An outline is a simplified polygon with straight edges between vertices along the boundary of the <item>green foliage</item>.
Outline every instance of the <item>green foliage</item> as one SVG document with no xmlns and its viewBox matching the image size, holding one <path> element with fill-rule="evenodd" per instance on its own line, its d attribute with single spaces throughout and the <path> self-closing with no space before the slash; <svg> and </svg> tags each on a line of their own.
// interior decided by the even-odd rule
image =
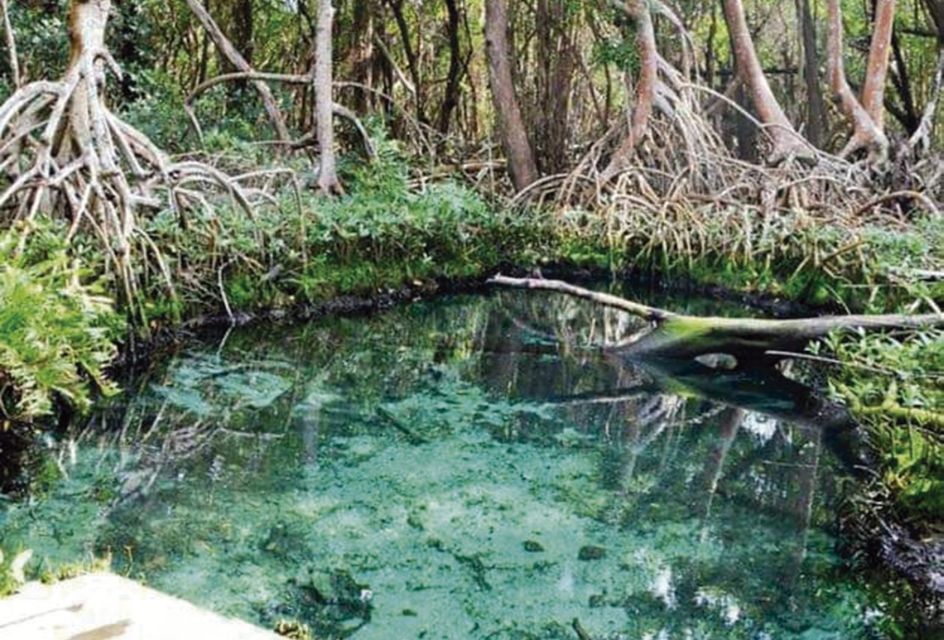
<svg viewBox="0 0 944 640">
<path fill-rule="evenodd" d="M 15 2 L 7 2 L 18 48 L 22 54 L 20 61 L 29 77 L 35 77 L 48 73 L 54 77 L 64 68 L 68 52 L 68 41 L 63 37 L 65 30 L 66 0 L 58 0 L 54 2 L 44 2 L 45 7 L 37 6 L 41 3 Z M 5 72 L 8 68 L 5 54 L 2 63 Z M 9 74 L 3 73 L 2 78 L 5 83 L 9 81 Z M 47 10 L 51 3 L 57 7 L 52 13 Z"/>
<path fill-rule="evenodd" d="M 638 73 L 640 66 L 640 60 L 638 50 L 631 34 L 626 37 L 605 39 L 596 43 L 593 53 L 593 62 L 600 66 L 612 65 L 625 72 Z"/>
<path fill-rule="evenodd" d="M 854 414 L 868 426 L 872 444 L 880 457 L 884 482 L 896 498 L 896 502 L 906 515 L 924 520 L 944 521 L 944 377 L 944 333 L 931 331 L 902 338 L 886 335 L 867 335 L 847 333 L 832 336 L 824 346 L 846 365 L 837 370 L 830 379 L 830 386 L 836 396 L 848 403 Z"/>
<path fill-rule="evenodd" d="M 239 209 L 225 207 L 210 211 L 194 211 L 188 215 L 189 229 L 182 229 L 174 213 L 167 211 L 147 222 L 147 232 L 174 266 L 181 293 L 179 307 L 166 299 L 161 281 L 155 281 L 146 295 L 149 318 L 171 322 L 177 312 L 185 316 L 223 310 L 220 282 L 230 308 L 240 312 L 320 302 L 344 294 L 368 295 L 406 285 L 421 286 L 439 278 L 457 279 L 481 276 L 505 263 L 532 264 L 542 257 L 556 255 L 549 225 L 530 213 L 497 211 L 470 189 L 451 180 L 430 184 L 419 190 L 410 186 L 411 167 L 396 144 L 377 132 L 378 159 L 369 164 L 344 161 L 344 178 L 349 196 L 328 200 L 311 191 L 302 192 L 302 208 L 286 193 L 278 208 L 259 209 L 252 218 Z"/>
<path fill-rule="evenodd" d="M 136 99 L 124 106 L 122 116 L 131 124 L 140 130 L 162 149 L 174 151 L 192 147 L 194 143 L 188 139 L 186 144 L 181 144 L 184 138 L 191 134 L 191 125 L 183 108 L 185 97 L 172 78 L 166 72 L 159 69 L 143 69 L 134 75 Z"/>
<path fill-rule="evenodd" d="M 0 235 L 0 376 L 3 410 L 7 418 L 28 419 L 51 413 L 55 396 L 62 397 L 81 410 L 89 405 L 88 379 L 106 393 L 115 390 L 103 371 L 116 353 L 112 339 L 120 326 L 109 300 L 101 295 L 100 288 L 81 283 L 82 272 L 50 234 L 41 233 L 25 252 L 16 251 L 20 234 L 14 230 Z"/>
<path fill-rule="evenodd" d="M 22 551 L 18 553 L 8 555 L 4 553 L 2 548 L 0 548 L 0 597 L 4 597 L 13 593 L 26 582 L 25 571 L 26 566 L 33 556 L 32 551 L 28 550 Z"/>
</svg>

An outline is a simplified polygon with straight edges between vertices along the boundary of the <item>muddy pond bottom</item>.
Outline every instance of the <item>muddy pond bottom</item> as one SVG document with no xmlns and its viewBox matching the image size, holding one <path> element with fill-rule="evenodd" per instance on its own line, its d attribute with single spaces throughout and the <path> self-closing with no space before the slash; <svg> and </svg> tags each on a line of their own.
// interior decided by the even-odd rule
<svg viewBox="0 0 944 640">
<path fill-rule="evenodd" d="M 125 383 L 126 393 L 79 429 L 30 442 L 12 457 L 20 470 L 7 476 L 0 505 L 0 539 L 5 549 L 34 549 L 34 573 L 83 558 L 110 556 L 114 571 L 209 609 L 272 629 L 281 619 L 307 623 L 316 638 L 397 639 L 420 638 L 868 638 L 885 615 L 880 604 L 847 573 L 835 551 L 835 510 L 844 476 L 842 422 L 809 391 L 773 373 L 681 371 L 627 361 L 594 346 L 619 340 L 635 328 L 630 318 L 548 294 L 505 293 L 416 304 L 370 318 L 328 319 L 301 326 L 238 330 L 194 343 L 152 373 Z M 714 313 L 745 311 L 719 308 L 717 301 L 659 300 L 678 309 L 709 303 Z"/>
</svg>

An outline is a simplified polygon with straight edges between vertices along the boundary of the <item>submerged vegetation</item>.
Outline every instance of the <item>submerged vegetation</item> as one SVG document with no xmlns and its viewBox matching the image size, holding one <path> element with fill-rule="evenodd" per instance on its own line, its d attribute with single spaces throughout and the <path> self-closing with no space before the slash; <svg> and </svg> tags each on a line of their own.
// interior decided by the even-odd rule
<svg viewBox="0 0 944 640">
<path fill-rule="evenodd" d="M 219 612 L 290 632 L 307 624 L 315 638 L 499 637 L 573 640 L 573 618 L 593 637 L 697 634 L 748 639 L 765 632 L 779 638 L 878 633 L 889 619 L 914 624 L 843 569 L 832 524 L 845 467 L 822 398 L 771 373 L 730 372 L 718 385 L 730 395 L 685 386 L 684 372 L 661 371 L 577 346 L 605 338 L 618 339 L 632 329 L 592 305 L 560 296 L 529 297 L 503 292 L 492 296 L 450 296 L 359 318 L 328 317 L 291 325 L 246 327 L 188 342 L 187 348 L 130 382 L 135 391 L 109 401 L 95 422 L 78 424 L 50 438 L 48 457 L 75 449 L 62 460 L 66 476 L 35 501 L 15 501 L 0 522 L 0 535 L 8 545 L 30 544 L 36 555 L 27 575 L 67 558 L 114 551 L 113 570 Z M 742 314 L 751 310 L 681 293 L 663 302 L 692 313 L 708 304 L 716 313 Z M 575 342 L 573 350 L 557 350 L 556 339 Z"/>
<path fill-rule="evenodd" d="M 817 314 L 940 314 L 944 299 L 944 171 L 940 96 L 944 80 L 944 4 L 939 0 L 877 0 L 869 8 L 835 0 L 686 2 L 540 0 L 240 2 L 68 0 L 2 2 L 4 47 L 0 63 L 0 431 L 49 434 L 117 390 L 110 369 L 119 354 L 134 358 L 134 345 L 212 322 L 237 325 L 255 316 L 288 316 L 343 297 L 412 297 L 436 292 L 442 283 L 476 282 L 503 270 L 540 275 L 543 269 L 721 289 Z M 757 356 L 800 363 L 783 367 L 842 403 L 867 433 L 870 478 L 851 509 L 852 537 L 913 542 L 909 556 L 941 557 L 939 535 L 944 522 L 944 334 L 925 328 L 909 331 L 837 332 L 795 352 Z M 20 585 L 24 554 L 0 556 L 0 594 Z M 238 389 L 265 404 L 285 390 L 256 377 Z M 923 584 L 934 617 L 944 615 L 942 585 Z M 207 371 L 191 373 L 208 385 L 228 372 L 206 362 Z M 282 632 L 304 636 L 307 622 L 283 622 Z M 411 438 L 412 427 L 387 415 L 384 421 Z M 476 569 L 478 556 L 463 556 L 462 565 Z"/>
</svg>

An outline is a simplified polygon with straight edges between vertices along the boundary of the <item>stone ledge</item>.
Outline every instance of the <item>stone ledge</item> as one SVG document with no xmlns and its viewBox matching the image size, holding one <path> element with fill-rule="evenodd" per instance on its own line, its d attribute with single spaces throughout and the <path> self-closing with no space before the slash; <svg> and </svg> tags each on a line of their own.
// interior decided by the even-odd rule
<svg viewBox="0 0 944 640">
<path fill-rule="evenodd" d="M 227 618 L 199 608 L 192 604 L 115 575 L 102 573 L 89 575 L 51 585 L 32 583 L 24 587 L 19 594 L 0 600 L 0 638 L 7 640 L 106 640 L 114 638 L 141 640 L 186 640 L 190 638 L 201 640 L 276 640 L 279 636 L 244 622 Z"/>
</svg>

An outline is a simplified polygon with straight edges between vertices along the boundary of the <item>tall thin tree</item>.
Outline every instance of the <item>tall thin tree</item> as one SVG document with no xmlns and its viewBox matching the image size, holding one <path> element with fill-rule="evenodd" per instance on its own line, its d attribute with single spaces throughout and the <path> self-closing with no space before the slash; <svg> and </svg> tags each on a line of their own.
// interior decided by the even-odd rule
<svg viewBox="0 0 944 640">
<path fill-rule="evenodd" d="M 489 65 L 489 77 L 496 118 L 503 147 L 507 158 L 509 171 L 514 185 L 519 191 L 534 183 L 538 178 L 538 171 L 532 146 L 529 140 L 514 85 L 511 63 L 508 36 L 508 10 L 506 0 L 486 0 L 485 5 L 486 15 L 485 26 L 486 51 Z"/>
<path fill-rule="evenodd" d="M 791 156 L 802 157 L 811 155 L 810 146 L 797 131 L 786 115 L 772 90 L 762 66 L 749 30 L 742 0 L 722 0 L 725 18 L 732 41 L 738 75 L 749 93 L 759 120 L 773 144 L 770 161 L 779 162 Z"/>
<path fill-rule="evenodd" d="M 343 188 L 337 174 L 333 117 L 333 45 L 332 41 L 334 16 L 335 11 L 331 0 L 319 0 L 315 49 L 314 85 L 316 105 L 317 133 L 320 155 L 320 167 L 318 181 L 319 190 L 329 195 L 338 195 L 343 193 Z"/>
<path fill-rule="evenodd" d="M 871 44 L 862 91 L 862 105 L 878 128 L 883 128 L 885 112 L 884 101 L 885 91 L 888 72 L 894 24 L 894 17 L 896 6 L 896 0 L 875 0 L 875 13 Z"/>
<path fill-rule="evenodd" d="M 635 24 L 636 34 L 636 48 L 639 59 L 639 75 L 636 83 L 635 100 L 627 133 L 602 174 L 603 180 L 608 180 L 625 168 L 639 142 L 645 135 L 654 106 L 658 77 L 659 54 L 651 14 L 646 0 L 614 0 L 613 4 L 626 13 Z"/>
</svg>

